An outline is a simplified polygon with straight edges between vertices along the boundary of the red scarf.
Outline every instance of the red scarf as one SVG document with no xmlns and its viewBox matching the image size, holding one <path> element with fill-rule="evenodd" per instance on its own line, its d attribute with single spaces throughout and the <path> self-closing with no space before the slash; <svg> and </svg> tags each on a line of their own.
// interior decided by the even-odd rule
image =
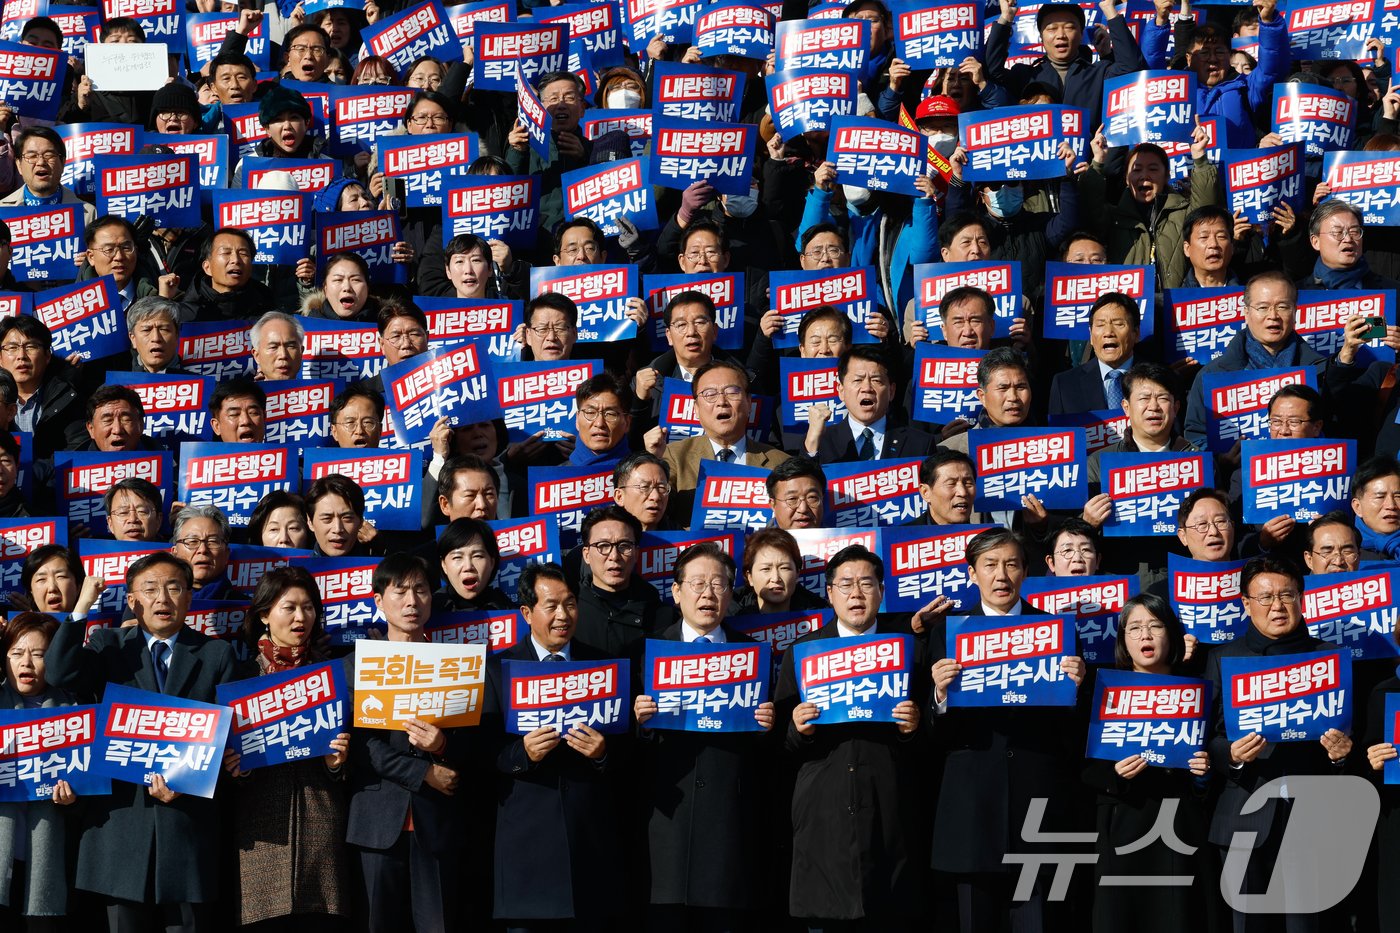
<svg viewBox="0 0 1400 933">
<path fill-rule="evenodd" d="M 265 633 L 258 641 L 260 665 L 265 673 L 276 673 L 292 669 L 301 665 L 304 661 L 309 660 L 307 645 L 288 647 L 276 645 Z"/>
</svg>

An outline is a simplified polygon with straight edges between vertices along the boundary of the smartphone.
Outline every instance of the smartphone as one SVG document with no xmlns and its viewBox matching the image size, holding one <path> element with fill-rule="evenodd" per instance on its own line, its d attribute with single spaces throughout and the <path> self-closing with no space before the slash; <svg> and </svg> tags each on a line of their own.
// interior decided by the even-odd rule
<svg viewBox="0 0 1400 933">
<path fill-rule="evenodd" d="M 1373 340 L 1384 339 L 1387 335 L 1387 325 L 1384 317 L 1374 316 L 1367 316 L 1366 321 L 1369 326 L 1364 338 L 1368 342 Z"/>
</svg>

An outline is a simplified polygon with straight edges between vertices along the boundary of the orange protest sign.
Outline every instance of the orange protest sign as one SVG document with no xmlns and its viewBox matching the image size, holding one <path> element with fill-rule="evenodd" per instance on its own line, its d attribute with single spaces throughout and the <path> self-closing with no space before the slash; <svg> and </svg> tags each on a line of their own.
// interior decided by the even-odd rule
<svg viewBox="0 0 1400 933">
<path fill-rule="evenodd" d="M 354 704 L 354 725 L 362 728 L 399 729 L 407 719 L 417 718 L 443 727 L 474 726 L 480 721 L 484 695 L 486 649 L 484 645 L 465 645 L 358 640 L 355 645 Z"/>
</svg>

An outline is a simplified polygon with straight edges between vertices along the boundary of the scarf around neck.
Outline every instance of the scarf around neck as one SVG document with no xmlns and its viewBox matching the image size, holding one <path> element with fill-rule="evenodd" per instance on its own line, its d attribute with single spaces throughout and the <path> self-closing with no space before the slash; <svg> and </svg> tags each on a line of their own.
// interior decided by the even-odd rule
<svg viewBox="0 0 1400 933">
<path fill-rule="evenodd" d="M 1297 365 L 1299 356 L 1298 339 L 1296 334 L 1292 335 L 1289 344 L 1275 355 L 1251 334 L 1247 327 L 1243 331 L 1245 343 L 1245 349 L 1250 369 L 1267 369 Z"/>
<path fill-rule="evenodd" d="M 1319 256 L 1315 264 L 1313 272 L 1315 278 L 1328 290 L 1360 288 L 1364 287 L 1363 280 L 1370 272 L 1369 266 L 1364 257 L 1358 259 L 1356 265 L 1348 269 L 1334 269 L 1325 265 Z"/>
</svg>

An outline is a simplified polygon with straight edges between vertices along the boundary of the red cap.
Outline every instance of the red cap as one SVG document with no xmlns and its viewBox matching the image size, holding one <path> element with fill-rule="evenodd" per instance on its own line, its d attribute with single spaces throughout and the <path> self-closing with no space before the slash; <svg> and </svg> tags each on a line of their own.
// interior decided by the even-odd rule
<svg viewBox="0 0 1400 933">
<path fill-rule="evenodd" d="M 929 118 L 956 117 L 960 115 L 959 107 L 949 96 L 935 95 L 923 99 L 918 106 L 915 117 L 916 121 Z"/>
</svg>

